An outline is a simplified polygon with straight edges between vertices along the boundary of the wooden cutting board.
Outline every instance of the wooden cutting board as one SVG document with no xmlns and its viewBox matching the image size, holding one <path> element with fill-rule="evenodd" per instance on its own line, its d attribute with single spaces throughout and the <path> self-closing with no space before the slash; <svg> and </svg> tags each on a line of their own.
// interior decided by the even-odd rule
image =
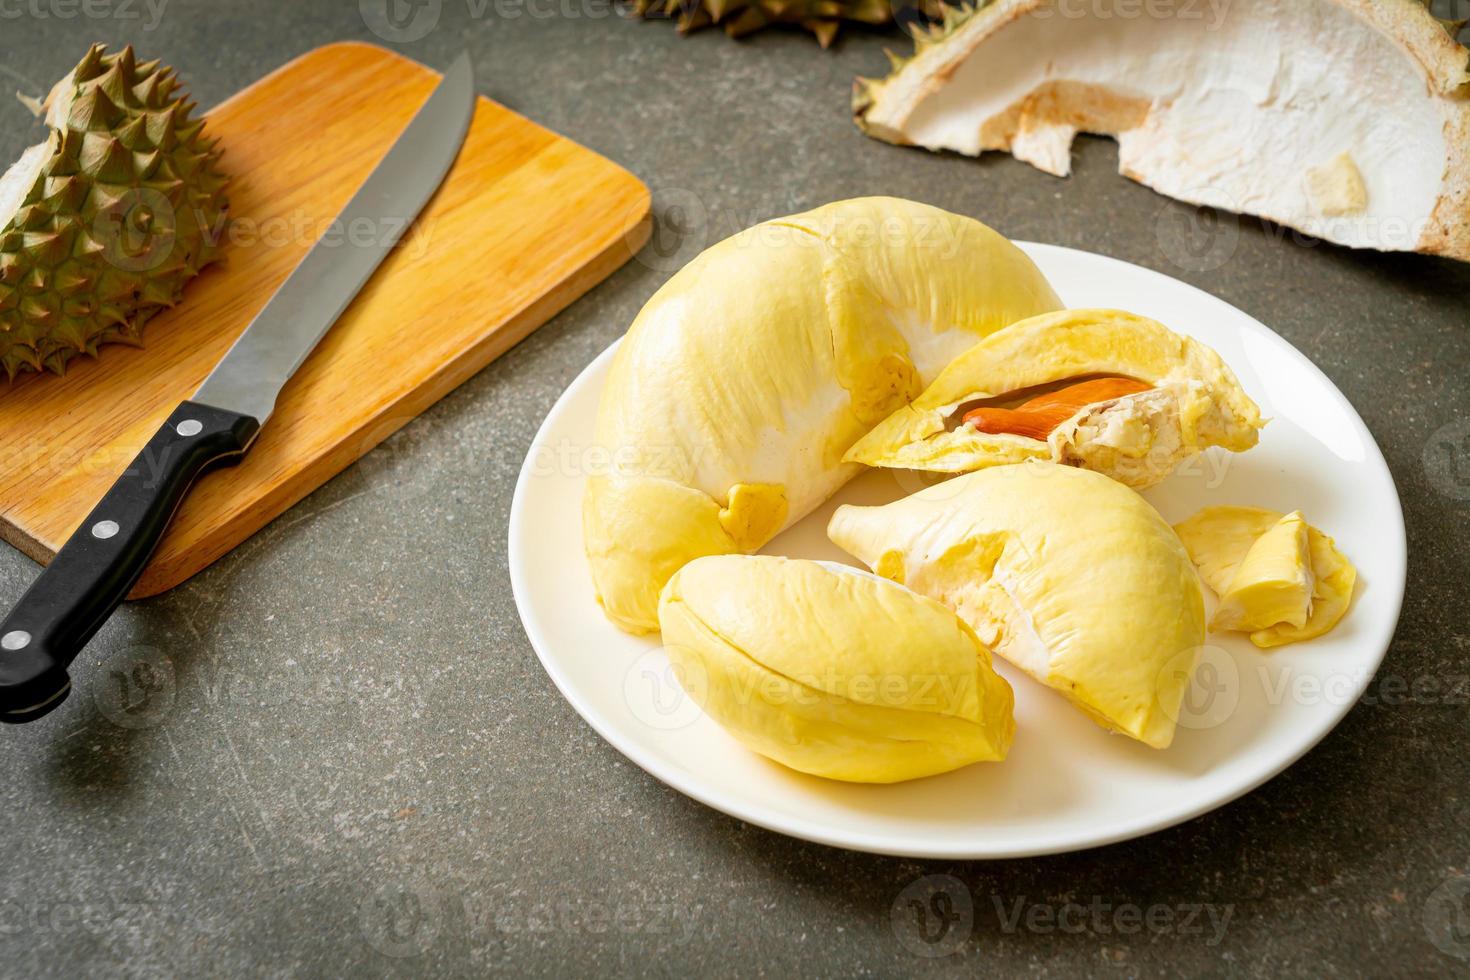
<svg viewBox="0 0 1470 980">
<path fill-rule="evenodd" d="M 481 97 L 466 143 L 449 177 L 411 232 L 282 393 L 275 413 L 240 466 L 209 473 L 195 486 L 131 597 L 151 596 L 175 586 L 220 557 L 516 343 L 630 258 L 648 237 L 649 192 L 637 178 L 604 158 Z M 144 349 L 105 346 L 98 361 L 74 360 L 65 377 L 29 376 L 0 394 L 0 536 L 41 563 L 49 560 L 179 401 L 188 398 L 380 160 L 440 79 L 437 73 L 384 49 L 362 44 L 337 44 L 311 51 L 208 113 L 207 131 L 223 141 L 233 217 L 222 262 L 189 285 L 182 304 L 147 325 Z"/>
</svg>

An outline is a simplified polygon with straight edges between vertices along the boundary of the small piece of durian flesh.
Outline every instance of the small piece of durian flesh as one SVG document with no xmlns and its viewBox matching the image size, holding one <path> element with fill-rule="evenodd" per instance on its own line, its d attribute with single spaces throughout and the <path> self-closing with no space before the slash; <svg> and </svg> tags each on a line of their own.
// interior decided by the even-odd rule
<svg viewBox="0 0 1470 980">
<path fill-rule="evenodd" d="M 1206 507 L 1174 528 L 1206 585 L 1222 598 L 1221 607 L 1238 582 L 1243 586 L 1256 576 L 1243 571 L 1263 538 L 1300 513 L 1288 515 L 1260 508 L 1237 506 Z M 1211 624 L 1213 629 L 1232 628 L 1250 630 L 1250 639 L 1256 646 L 1265 649 L 1319 637 L 1334 628 L 1349 609 L 1356 584 L 1356 569 L 1337 547 L 1330 536 L 1304 522 L 1307 535 L 1307 566 L 1310 571 L 1310 597 L 1305 622 L 1299 624 L 1282 620 L 1261 628 L 1221 626 L 1218 612 Z M 1274 547 L 1260 549 L 1262 561 L 1279 547 L 1280 543 Z"/>
<path fill-rule="evenodd" d="M 1297 628 L 1304 626 L 1310 616 L 1314 582 L 1308 538 L 1308 526 L 1299 510 L 1283 517 L 1253 543 L 1235 573 L 1211 622 L 1212 630 L 1234 630 L 1252 632 L 1285 623 Z"/>
<path fill-rule="evenodd" d="M 1346 613 L 1351 603 L 1356 581 L 1356 569 L 1336 546 L 1333 539 L 1316 528 L 1308 526 L 1309 548 L 1314 582 L 1310 612 L 1306 623 L 1299 627 L 1284 622 L 1250 633 L 1250 639 L 1258 647 L 1265 649 L 1315 638 L 1332 630 Z"/>
<path fill-rule="evenodd" d="M 1327 217 L 1337 217 L 1359 214 L 1367 210 L 1368 202 L 1367 188 L 1361 172 L 1350 154 L 1344 152 L 1327 164 L 1308 170 L 1306 179 L 1308 196 L 1318 213 Z"/>
</svg>

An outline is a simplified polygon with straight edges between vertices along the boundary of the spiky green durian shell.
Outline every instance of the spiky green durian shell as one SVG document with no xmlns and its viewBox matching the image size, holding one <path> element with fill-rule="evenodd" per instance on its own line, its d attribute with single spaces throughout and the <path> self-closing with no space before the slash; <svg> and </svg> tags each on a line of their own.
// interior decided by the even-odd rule
<svg viewBox="0 0 1470 980">
<path fill-rule="evenodd" d="M 111 342 L 138 345 L 143 325 L 162 309 L 178 304 L 186 283 L 217 257 L 227 205 L 217 143 L 203 136 L 203 121 L 190 119 L 194 106 L 180 91 L 172 70 L 153 62 L 139 65 L 130 46 L 111 56 L 98 44 L 89 51 L 69 78 L 75 92 L 67 118 L 50 133 L 45 161 L 16 214 L 0 230 L 0 359 L 7 376 L 45 369 L 61 374 L 70 358 Z"/>
<path fill-rule="evenodd" d="M 635 11 L 642 16 L 673 18 L 680 33 L 687 33 L 715 24 L 721 25 L 730 37 L 740 37 L 774 24 L 799 25 L 814 33 L 824 49 L 831 44 L 843 20 L 882 26 L 896 19 L 897 12 L 907 9 L 924 18 L 939 17 L 947 0 L 635 0 Z"/>
</svg>

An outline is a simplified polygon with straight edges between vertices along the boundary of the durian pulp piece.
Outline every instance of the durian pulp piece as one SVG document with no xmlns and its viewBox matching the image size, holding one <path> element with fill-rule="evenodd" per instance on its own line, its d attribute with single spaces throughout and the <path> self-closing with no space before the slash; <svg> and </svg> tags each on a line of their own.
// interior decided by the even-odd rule
<svg viewBox="0 0 1470 980">
<path fill-rule="evenodd" d="M 1230 505 L 1205 507 L 1174 528 L 1205 584 L 1218 595 L 1226 593 L 1238 568 L 1256 540 L 1283 518 L 1284 514 L 1261 508 Z"/>
<path fill-rule="evenodd" d="M 1319 530 L 1308 526 L 1308 539 L 1314 583 L 1310 613 L 1306 623 L 1299 627 L 1286 622 L 1253 632 L 1249 636 L 1255 645 L 1264 649 L 1307 640 L 1323 635 L 1335 627 L 1349 609 L 1356 581 L 1356 569 L 1336 546 L 1333 539 Z"/>
<path fill-rule="evenodd" d="M 184 285 L 217 257 L 227 180 L 218 168 L 220 150 L 203 132 L 203 121 L 191 119 L 194 106 L 180 90 L 171 69 L 137 62 L 130 47 L 109 56 L 99 44 L 40 103 L 50 138 L 28 149 L 0 178 L 0 361 L 7 375 L 46 369 L 59 374 L 77 354 L 95 355 L 99 346 L 111 342 L 138 345 L 144 324 L 159 311 L 180 302 Z"/>
<path fill-rule="evenodd" d="M 1117 310 L 1075 309 L 1042 314 L 998 330 L 954 360 L 911 405 L 899 408 L 847 451 L 846 460 L 872 466 L 960 473 L 1032 459 L 1044 459 L 1097 471 L 1139 490 L 1154 485 L 1199 452 L 1216 445 L 1238 453 L 1254 446 L 1265 420 L 1215 351 L 1152 320 Z M 969 404 L 1091 375 L 1123 375 L 1150 384 L 1152 389 L 1085 406 L 1043 440 L 1012 433 L 986 433 L 956 422 Z"/>
<path fill-rule="evenodd" d="M 882 575 L 953 608 L 991 650 L 1055 690 L 1099 724 L 1160 749 L 1170 745 L 1205 632 L 1203 596 L 1198 579 L 1178 538 L 1153 508 L 1134 491 L 1099 474 L 1045 461 L 985 469 L 955 478 L 883 507 L 839 506 L 827 528 L 832 541 Z"/>
<path fill-rule="evenodd" d="M 1299 629 L 1305 625 L 1310 613 L 1314 583 L 1308 540 L 1308 527 L 1299 510 L 1285 516 L 1253 542 L 1220 599 L 1218 608 L 1210 623 L 1211 630 L 1257 631 L 1283 623 Z"/>
<path fill-rule="evenodd" d="M 1307 174 L 1307 188 L 1310 199 L 1319 213 L 1332 217 L 1355 214 L 1367 209 L 1367 189 L 1361 173 L 1354 162 L 1350 153 L 1345 151 L 1327 165 L 1309 170 Z"/>
<path fill-rule="evenodd" d="M 1247 568 L 1247 561 L 1264 535 L 1281 526 L 1288 515 L 1262 508 L 1238 506 L 1208 506 L 1174 528 L 1206 585 L 1223 599 Z M 1310 602 L 1305 622 L 1298 624 L 1284 621 L 1251 630 L 1250 637 L 1255 645 L 1264 649 L 1315 638 L 1333 629 L 1349 609 L 1356 581 L 1356 570 L 1329 536 L 1304 521 L 1311 579 Z"/>
<path fill-rule="evenodd" d="M 680 565 L 704 555 L 754 551 L 819 505 L 860 471 L 842 456 L 868 430 L 918 395 L 952 360 L 991 332 L 1062 304 L 1037 267 L 1020 249 L 978 221 L 894 197 L 834 202 L 809 212 L 761 223 L 707 249 L 667 281 L 640 311 L 612 361 L 601 397 L 593 441 L 609 464 L 590 475 L 584 500 L 584 539 L 594 585 L 605 612 L 619 627 L 636 633 L 656 630 L 659 590 Z"/>
<path fill-rule="evenodd" d="M 1222 4 L 1173 5 L 1163 14 L 1149 13 L 1133 0 L 990 0 L 947 19 L 943 27 L 917 35 L 917 52 L 882 80 L 859 79 L 852 96 L 855 120 L 867 134 L 894 143 L 975 155 L 997 149 L 1060 177 L 1071 172 L 1070 147 L 1077 132 L 1111 135 L 1118 140 L 1120 172 L 1178 200 L 1262 217 L 1340 245 L 1393 251 L 1416 250 L 1470 261 L 1470 56 L 1420 0 L 1234 0 Z"/>
<path fill-rule="evenodd" d="M 844 781 L 887 783 L 933 775 L 981 761 L 1005 759 L 1014 734 L 1012 688 L 993 670 L 988 650 L 950 610 L 889 581 L 848 566 L 775 557 L 730 555 L 700 558 L 682 567 L 663 588 L 659 609 L 663 643 L 678 680 L 704 711 L 749 749 L 799 771 Z"/>
</svg>

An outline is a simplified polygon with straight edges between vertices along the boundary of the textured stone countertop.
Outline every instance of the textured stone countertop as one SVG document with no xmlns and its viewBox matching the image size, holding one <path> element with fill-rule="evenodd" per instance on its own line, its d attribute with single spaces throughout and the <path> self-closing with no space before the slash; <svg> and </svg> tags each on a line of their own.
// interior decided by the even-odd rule
<svg viewBox="0 0 1470 980">
<path fill-rule="evenodd" d="M 370 455 L 180 589 L 120 610 L 89 648 L 70 701 L 44 721 L 3 735 L 0 971 L 10 976 L 594 973 L 1072 975 L 1427 975 L 1469 970 L 1470 864 L 1470 534 L 1470 265 L 1304 244 L 1256 221 L 1227 219 L 1191 250 L 1183 238 L 1196 212 L 1119 177 L 1111 141 L 1080 140 L 1074 178 L 1059 181 L 1002 156 L 978 161 L 897 148 L 862 138 L 847 114 L 851 78 L 882 71 L 898 37 L 852 33 L 826 53 L 801 33 L 769 33 L 746 43 L 618 18 L 602 0 L 485 3 L 444 0 L 437 28 L 398 50 L 441 69 L 464 47 L 473 52 L 480 91 L 624 164 L 651 186 L 660 227 L 644 253 Z M 1263 787 L 1211 814 L 1137 841 L 1065 856 L 987 863 L 924 862 L 859 855 L 784 838 L 724 816 L 671 790 L 626 761 L 575 714 L 541 669 L 518 619 L 507 574 L 507 520 L 515 477 L 534 432 L 560 392 L 624 327 L 676 264 L 735 228 L 835 199 L 876 193 L 905 195 L 982 218 L 1009 236 L 1101 251 L 1189 281 L 1263 320 L 1317 362 L 1358 408 L 1387 456 L 1405 505 L 1411 560 L 1402 622 L 1371 693 L 1315 751 Z M 374 40 L 355 2 L 232 0 L 0 0 L 0 90 L 44 91 L 92 41 L 129 42 L 176 65 L 202 104 L 210 106 L 311 47 L 342 39 Z M 974 907 L 974 926 L 936 949 L 923 944 L 899 894 L 924 875 L 952 875 Z M 115 709 L 99 660 L 125 671 L 163 667 L 160 700 L 137 721 Z M 38 132 L 18 105 L 0 109 L 0 156 L 13 160 Z M 0 546 L 0 596 L 18 597 L 38 568 Z M 694 200 L 706 216 L 692 226 L 669 214 Z M 1459 911 L 1459 931 L 1425 928 Z"/>
</svg>

